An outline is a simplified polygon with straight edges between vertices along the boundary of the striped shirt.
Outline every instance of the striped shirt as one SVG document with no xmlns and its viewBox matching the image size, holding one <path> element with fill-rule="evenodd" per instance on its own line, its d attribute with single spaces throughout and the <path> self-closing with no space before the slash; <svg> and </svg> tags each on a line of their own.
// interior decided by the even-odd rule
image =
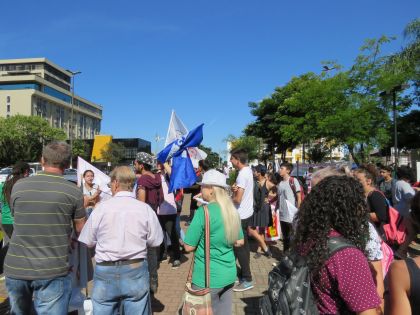
<svg viewBox="0 0 420 315">
<path fill-rule="evenodd" d="M 70 244 L 69 240 L 72 227 L 72 220 L 84 218 L 86 214 L 83 205 L 83 196 L 81 190 L 75 185 L 66 180 L 61 176 L 49 173 L 42 173 L 34 176 L 19 180 L 14 186 L 12 190 L 10 206 L 15 219 L 14 232 L 11 239 L 4 266 L 4 270 L 7 277 L 26 280 L 43 279 L 48 279 L 66 275 L 69 271 L 69 260 Z"/>
</svg>

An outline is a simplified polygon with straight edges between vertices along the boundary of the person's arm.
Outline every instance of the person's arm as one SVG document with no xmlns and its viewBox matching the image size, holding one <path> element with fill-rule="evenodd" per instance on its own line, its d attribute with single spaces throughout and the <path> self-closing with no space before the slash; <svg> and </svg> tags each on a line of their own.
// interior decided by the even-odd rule
<svg viewBox="0 0 420 315">
<path fill-rule="evenodd" d="M 405 261 L 396 261 L 391 264 L 389 271 L 387 275 L 388 279 L 389 293 L 387 297 L 386 306 L 386 314 L 390 315 L 411 314 L 411 310 L 410 303 L 408 297 L 408 293 L 410 289 L 410 281 Z"/>
<path fill-rule="evenodd" d="M 301 208 L 300 207 L 302 201 L 300 192 L 301 191 L 297 192 L 297 208 Z"/>
<path fill-rule="evenodd" d="M 240 218 L 238 218 L 239 222 L 239 228 L 238 239 L 233 243 L 234 247 L 240 247 L 244 245 L 244 235 L 242 227 L 241 228 Z"/>
<path fill-rule="evenodd" d="M 137 198 L 139 201 L 146 202 L 146 192 L 143 188 L 139 187 L 141 188 L 138 188 L 137 193 Z"/>
<path fill-rule="evenodd" d="M 233 199 L 232 199 L 234 204 L 236 205 L 240 205 L 241 202 L 244 194 L 244 189 L 240 187 L 237 187 L 237 188 L 234 194 Z"/>
<path fill-rule="evenodd" d="M 379 220 L 375 212 L 371 212 L 369 213 L 370 221 L 373 222 L 378 223 L 379 221 Z"/>
<path fill-rule="evenodd" d="M 385 289 L 384 284 L 383 277 L 382 262 L 379 260 L 375 261 L 369 261 L 369 266 L 371 270 L 372 276 L 376 285 L 377 293 L 381 300 L 381 309 L 383 313 L 384 307 L 384 293 Z"/>
<path fill-rule="evenodd" d="M 85 244 L 87 246 L 91 248 L 95 246 L 97 242 L 97 229 L 94 223 L 94 218 L 98 212 L 95 211 L 95 212 L 91 214 L 91 215 L 84 226 L 83 227 L 78 238 L 78 241 Z M 99 222 L 96 219 L 95 222 Z"/>
<path fill-rule="evenodd" d="M 387 219 L 388 205 L 386 199 L 380 192 L 374 191 L 369 195 L 368 200 L 371 209 L 371 213 L 370 215 L 371 221 L 376 222 L 387 222 L 388 217 Z M 372 215 L 373 212 L 376 215 Z"/>
<path fill-rule="evenodd" d="M 72 216 L 73 220 L 73 227 L 76 233 L 76 235 L 79 235 L 82 230 L 84 225 L 86 221 L 86 212 L 84 204 L 84 197 L 83 195 L 80 191 L 77 197 L 75 205 L 74 204 L 75 209 Z"/>
<path fill-rule="evenodd" d="M 184 243 L 184 248 L 186 252 L 191 252 L 195 251 L 196 247 L 197 246 L 192 246 L 185 244 Z"/>
<path fill-rule="evenodd" d="M 168 174 L 170 177 L 172 169 L 168 162 L 166 162 L 163 164 L 164 168 L 164 169 L 167 175 Z"/>
<path fill-rule="evenodd" d="M 356 312 L 357 315 L 381 315 L 384 313 L 379 309 L 368 309 L 370 310 L 366 310 L 361 312 Z"/>
<path fill-rule="evenodd" d="M 302 201 L 301 197 L 301 193 L 300 192 L 302 188 L 299 183 L 299 181 L 295 178 L 294 177 L 294 182 L 296 190 L 297 204 L 297 208 L 301 208 L 300 207 Z"/>
<path fill-rule="evenodd" d="M 74 219 L 73 222 L 74 229 L 76 233 L 76 235 L 79 235 L 81 232 L 86 222 L 86 217 L 79 219 Z"/>
</svg>

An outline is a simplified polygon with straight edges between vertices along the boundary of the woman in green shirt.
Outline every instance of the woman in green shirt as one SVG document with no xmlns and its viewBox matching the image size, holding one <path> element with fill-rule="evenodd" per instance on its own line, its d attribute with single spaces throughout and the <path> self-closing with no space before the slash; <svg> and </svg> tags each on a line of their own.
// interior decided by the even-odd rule
<svg viewBox="0 0 420 315">
<path fill-rule="evenodd" d="M 236 264 L 233 250 L 233 246 L 243 246 L 243 235 L 239 215 L 230 198 L 227 191 L 226 178 L 223 174 L 214 169 L 206 172 L 204 175 L 201 184 L 201 194 L 204 201 L 208 202 L 210 226 L 210 281 L 209 286 L 211 290 L 212 308 L 214 314 L 231 314 L 232 302 L 232 290 L 236 277 Z M 186 251 L 195 251 L 192 284 L 192 289 L 200 289 L 205 287 L 205 217 L 203 207 L 199 207 L 196 211 L 193 219 L 187 231 L 184 242 Z"/>
<path fill-rule="evenodd" d="M 10 208 L 10 200 L 12 189 L 15 183 L 20 179 L 29 176 L 30 166 L 26 163 L 18 160 L 12 169 L 12 173 L 7 177 L 6 181 L 2 184 L 0 184 L 0 198 L 2 219 L 1 222 L 4 230 L 10 239 L 13 231 L 13 226 L 14 220 Z"/>
</svg>

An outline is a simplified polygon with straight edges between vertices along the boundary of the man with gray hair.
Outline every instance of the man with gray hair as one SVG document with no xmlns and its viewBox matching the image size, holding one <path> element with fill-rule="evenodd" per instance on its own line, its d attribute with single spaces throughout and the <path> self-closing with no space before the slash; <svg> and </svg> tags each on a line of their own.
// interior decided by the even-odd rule
<svg viewBox="0 0 420 315">
<path fill-rule="evenodd" d="M 79 237 L 79 241 L 91 247 L 96 245 L 95 254 L 96 263 L 92 296 L 94 314 L 113 314 L 122 302 L 125 314 L 151 314 L 151 310 L 149 290 L 149 280 L 147 255 L 148 247 L 152 248 L 161 245 L 163 238 L 163 233 L 159 222 L 152 208 L 144 202 L 137 200 L 131 195 L 135 179 L 135 173 L 127 166 L 122 166 L 114 169 L 110 175 L 111 179 L 110 185 L 113 198 L 103 202 L 92 213 Z"/>
<path fill-rule="evenodd" d="M 64 142 L 54 141 L 43 147 L 41 163 L 45 171 L 34 176 L 25 178 L 16 182 L 11 193 L 10 207 L 15 219 L 14 229 L 4 266 L 6 281 L 11 307 L 11 314 L 30 314 L 32 301 L 37 314 L 67 314 L 71 291 L 71 278 L 69 274 L 69 266 L 70 238 L 72 226 L 78 234 L 82 229 L 85 222 L 86 213 L 83 205 L 83 196 L 79 188 L 63 178 L 64 170 L 69 166 L 71 155 L 70 146 Z"/>
</svg>

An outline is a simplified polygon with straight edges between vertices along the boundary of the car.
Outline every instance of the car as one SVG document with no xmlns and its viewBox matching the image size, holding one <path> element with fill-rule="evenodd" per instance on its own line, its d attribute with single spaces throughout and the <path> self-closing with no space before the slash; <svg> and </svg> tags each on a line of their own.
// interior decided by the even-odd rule
<svg viewBox="0 0 420 315">
<path fill-rule="evenodd" d="M 10 175 L 12 173 L 12 169 L 11 167 L 7 167 L 0 170 L 0 183 L 4 183 L 6 180 L 9 174 Z"/>
<path fill-rule="evenodd" d="M 77 184 L 77 169 L 68 168 L 70 169 L 65 169 L 63 176 L 64 178 L 65 179 L 72 182 Z"/>
<path fill-rule="evenodd" d="M 28 176 L 32 176 L 37 174 L 37 173 L 42 171 L 43 169 L 41 163 L 37 162 L 32 162 L 28 163 L 30 167 L 30 175 Z"/>
</svg>

